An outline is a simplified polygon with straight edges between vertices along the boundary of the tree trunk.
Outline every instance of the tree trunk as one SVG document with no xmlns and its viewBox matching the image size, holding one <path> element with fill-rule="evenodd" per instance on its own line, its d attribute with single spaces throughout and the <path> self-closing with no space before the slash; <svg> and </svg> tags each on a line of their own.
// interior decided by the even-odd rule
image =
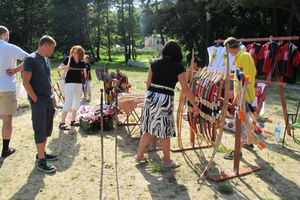
<svg viewBox="0 0 300 200">
<path fill-rule="evenodd" d="M 111 56 L 111 42 L 110 33 L 110 29 L 111 25 L 110 27 L 109 16 L 109 9 L 108 0 L 106 0 L 106 5 L 107 17 L 106 15 L 107 19 L 107 29 L 108 45 L 108 55 L 110 63 L 112 61 Z"/>
<path fill-rule="evenodd" d="M 124 0 L 122 0 L 121 8 L 122 22 L 122 29 L 123 41 L 125 53 L 125 62 L 127 66 L 128 59 L 127 52 L 127 47 L 126 40 L 125 36 L 126 38 L 125 30 L 125 26 L 124 11 Z"/>
<path fill-rule="evenodd" d="M 162 29 L 160 29 L 158 30 L 161 36 L 162 44 L 163 45 L 165 45 L 165 40 L 163 34 Z"/>
<path fill-rule="evenodd" d="M 272 16 L 273 14 L 272 21 L 272 35 L 274 36 L 278 36 L 278 31 L 277 16 L 277 10 L 278 9 L 274 8 L 272 10 Z"/>
<path fill-rule="evenodd" d="M 294 14 L 290 12 L 289 15 L 288 21 L 287 24 L 288 25 L 287 28 L 287 36 L 291 36 L 292 35 L 292 31 L 293 25 Z"/>
<path fill-rule="evenodd" d="M 100 1 L 97 1 L 97 9 L 99 20 L 97 27 L 97 45 L 96 43 L 97 48 L 96 53 L 97 55 L 96 60 L 100 60 L 101 59 L 100 56 L 100 44 L 101 40 L 100 27 L 101 29 L 100 22 L 101 17 L 100 10 Z"/>
</svg>

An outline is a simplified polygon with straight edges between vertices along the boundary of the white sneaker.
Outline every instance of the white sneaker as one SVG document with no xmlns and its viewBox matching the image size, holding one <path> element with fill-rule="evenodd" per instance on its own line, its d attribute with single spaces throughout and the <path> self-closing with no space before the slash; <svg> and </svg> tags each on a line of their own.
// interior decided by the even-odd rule
<svg viewBox="0 0 300 200">
<path fill-rule="evenodd" d="M 92 99 L 93 98 L 89 97 L 88 96 L 87 101 L 91 101 Z"/>
<path fill-rule="evenodd" d="M 235 120 L 234 119 L 230 119 L 226 118 L 225 121 L 224 129 L 231 132 L 236 132 L 235 125 Z M 231 129 L 228 125 L 229 123 L 233 125 L 232 126 Z"/>
</svg>

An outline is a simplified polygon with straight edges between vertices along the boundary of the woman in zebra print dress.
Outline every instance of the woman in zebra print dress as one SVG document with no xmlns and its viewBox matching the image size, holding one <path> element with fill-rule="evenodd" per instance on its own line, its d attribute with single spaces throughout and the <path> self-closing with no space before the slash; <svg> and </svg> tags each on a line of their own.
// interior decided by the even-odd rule
<svg viewBox="0 0 300 200">
<path fill-rule="evenodd" d="M 171 40 L 166 43 L 162 49 L 162 54 L 161 58 L 155 60 L 151 65 L 149 69 L 147 83 L 147 94 L 145 100 L 141 126 L 143 133 L 140 142 L 138 153 L 135 160 L 138 163 L 147 159 L 144 155 L 144 152 L 150 140 L 152 135 L 158 136 L 161 140 L 161 144 L 164 156 L 163 163 L 163 167 L 180 167 L 179 163 L 170 159 L 170 137 L 176 137 L 174 118 L 173 114 L 174 110 L 174 89 L 177 82 L 179 81 L 183 91 L 193 106 L 195 115 L 199 113 L 199 109 L 196 104 L 194 97 L 188 85 L 185 70 L 181 62 L 182 62 L 183 57 L 180 45 L 175 40 Z"/>
</svg>

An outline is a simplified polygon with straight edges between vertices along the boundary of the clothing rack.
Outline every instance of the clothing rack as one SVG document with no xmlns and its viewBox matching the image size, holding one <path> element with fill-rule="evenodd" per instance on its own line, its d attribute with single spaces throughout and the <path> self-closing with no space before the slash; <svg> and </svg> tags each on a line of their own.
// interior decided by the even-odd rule
<svg viewBox="0 0 300 200">
<path fill-rule="evenodd" d="M 284 119 L 286 124 L 290 123 L 288 121 L 286 103 L 283 89 L 284 88 L 282 87 L 287 85 L 287 83 L 280 82 L 280 78 L 278 66 L 277 61 L 279 57 L 275 57 L 273 63 L 269 73 L 267 76 L 266 80 L 262 80 L 256 79 L 255 82 L 258 83 L 265 83 L 266 87 L 263 93 L 262 94 L 256 110 L 257 113 L 259 113 L 262 107 L 263 101 L 266 97 L 269 85 L 278 85 L 279 89 Z M 299 36 L 276 37 L 275 37 L 271 36 L 268 38 L 246 38 L 236 39 L 240 42 L 248 42 L 267 41 L 277 41 L 281 43 L 284 41 L 299 40 Z M 275 71 L 276 75 L 277 82 L 275 81 L 271 81 L 273 72 Z M 214 41 L 216 43 L 220 43 L 226 41 L 224 40 L 219 39 Z M 290 134 L 290 130 L 289 126 L 287 132 L 289 136 Z"/>
<path fill-rule="evenodd" d="M 299 40 L 299 36 L 295 36 L 281 37 L 275 37 L 271 36 L 268 38 L 246 38 L 236 39 L 240 42 L 250 42 L 267 41 L 271 41 L 269 40 L 276 41 L 284 41 L 289 40 L 287 41 L 292 40 Z M 214 43 L 222 43 L 226 40 L 222 39 L 217 39 L 219 40 L 214 40 Z"/>
<path fill-rule="evenodd" d="M 280 75 L 277 62 L 279 55 L 274 60 L 269 73 L 267 76 L 266 80 L 262 80 L 256 79 L 255 82 L 258 83 L 265 83 L 266 85 L 264 90 L 258 103 L 258 106 L 255 112 L 259 113 L 261 109 L 263 101 L 265 98 L 270 84 L 273 85 L 278 85 L 281 101 L 285 123 L 288 124 L 288 122 L 286 103 L 283 87 L 287 85 L 287 83 L 280 82 Z M 233 178 L 241 175 L 248 174 L 254 171 L 260 170 L 260 168 L 256 166 L 252 166 L 248 168 L 240 170 L 239 168 L 240 152 L 240 140 L 241 120 L 236 117 L 236 130 L 235 145 L 234 168 L 234 172 L 223 174 L 215 177 L 209 178 L 215 181 L 223 181 L 227 179 Z M 248 42 L 269 41 L 279 41 L 282 45 L 284 41 L 299 40 L 299 36 L 277 37 L 270 36 L 269 38 L 246 38 L 236 39 L 240 42 Z M 217 44 L 223 43 L 226 40 L 222 39 L 219 39 L 214 41 Z M 276 74 L 277 81 L 271 81 L 274 70 Z M 290 129 L 288 129 L 287 132 L 290 136 Z"/>
</svg>

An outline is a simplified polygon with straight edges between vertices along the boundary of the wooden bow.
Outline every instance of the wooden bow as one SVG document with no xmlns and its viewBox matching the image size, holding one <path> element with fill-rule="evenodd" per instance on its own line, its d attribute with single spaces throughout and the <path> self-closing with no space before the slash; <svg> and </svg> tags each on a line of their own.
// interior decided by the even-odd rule
<svg viewBox="0 0 300 200">
<path fill-rule="evenodd" d="M 219 146 L 220 145 L 224 129 L 226 114 L 225 114 L 228 108 L 229 95 L 229 91 L 230 77 L 229 56 L 227 56 L 227 64 L 226 69 L 225 88 L 225 92 L 224 96 L 223 105 L 221 112 L 221 116 L 219 122 L 220 126 L 219 133 L 217 137 L 212 155 L 208 164 L 201 175 L 198 179 L 197 181 L 198 181 L 208 174 L 208 172 L 210 168 L 212 165 L 213 160 Z M 229 55 L 228 48 L 229 47 L 227 43 L 226 48 L 227 55 Z"/>
</svg>

